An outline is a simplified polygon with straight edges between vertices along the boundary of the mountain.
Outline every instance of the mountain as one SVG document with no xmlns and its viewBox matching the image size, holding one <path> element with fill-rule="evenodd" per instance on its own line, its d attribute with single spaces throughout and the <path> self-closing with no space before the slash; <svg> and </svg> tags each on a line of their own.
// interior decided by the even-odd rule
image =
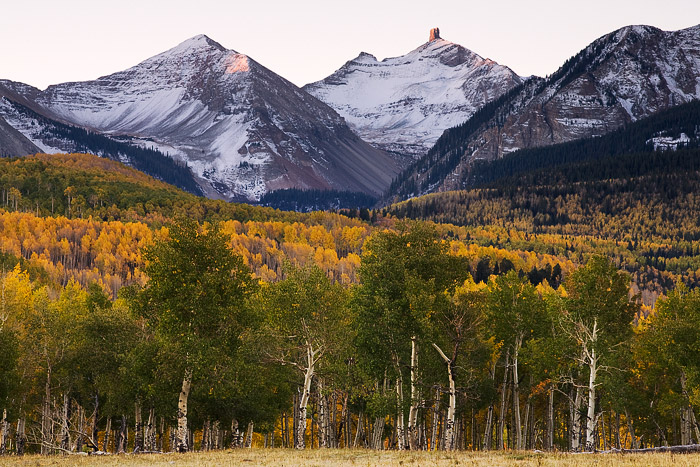
<svg viewBox="0 0 700 467">
<path fill-rule="evenodd" d="M 700 98 L 700 26 L 669 33 L 649 26 L 629 26 L 597 39 L 546 79 L 533 78 L 480 109 L 466 122 L 445 132 L 426 157 L 418 161 L 401 174 L 390 189 L 390 193 L 404 199 L 423 193 L 463 188 L 471 165 L 474 160 L 494 160 L 519 149 L 543 146 L 604 134 L 658 111 Z"/>
<path fill-rule="evenodd" d="M 4 157 L 16 154 L 28 154 L 40 152 L 38 148 L 20 132 L 10 125 L 0 116 L 0 157 Z"/>
<path fill-rule="evenodd" d="M 405 55 L 378 61 L 374 56 L 364 52 L 346 63 L 337 71 L 323 80 L 306 85 L 304 89 L 335 109 L 363 139 L 384 150 L 415 157 L 424 155 L 437 140 L 444 130 L 462 123 L 479 108 L 522 82 L 521 78 L 508 68 L 440 37 L 438 28 L 431 30 L 429 41 Z"/>
<path fill-rule="evenodd" d="M 377 194 L 386 189 L 400 166 L 391 156 L 369 145 L 352 132 L 341 117 L 329 107 L 247 56 L 225 48 L 204 35 L 198 35 L 167 51 L 126 70 L 91 81 L 54 85 L 43 91 L 17 83 L 3 82 L 9 93 L 17 94 L 23 103 L 3 95 L 4 103 L 18 104 L 54 121 L 77 126 L 167 154 L 187 164 L 198 178 L 204 192 L 210 197 L 255 200 L 268 191 L 287 188 L 337 189 Z M 31 129 L 19 122 L 18 129 L 31 137 Z M 39 140 L 41 135 L 34 135 L 35 144 Z"/>
</svg>

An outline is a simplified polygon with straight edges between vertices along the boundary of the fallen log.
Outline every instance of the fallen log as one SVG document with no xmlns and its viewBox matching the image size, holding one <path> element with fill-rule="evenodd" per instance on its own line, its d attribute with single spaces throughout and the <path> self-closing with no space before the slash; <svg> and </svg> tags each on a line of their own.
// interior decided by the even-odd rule
<svg viewBox="0 0 700 467">
<path fill-rule="evenodd" d="M 634 449 L 613 449 L 605 451 L 596 451 L 596 453 L 603 454 L 616 454 L 639 453 L 677 453 L 681 454 L 690 453 L 700 453 L 700 444 L 690 444 L 692 445 L 687 445 L 665 446 L 652 448 Z"/>
</svg>

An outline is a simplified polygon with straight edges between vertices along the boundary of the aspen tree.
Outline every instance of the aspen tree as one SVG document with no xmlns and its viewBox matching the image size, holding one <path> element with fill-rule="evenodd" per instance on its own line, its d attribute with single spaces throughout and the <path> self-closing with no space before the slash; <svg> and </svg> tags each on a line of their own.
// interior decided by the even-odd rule
<svg viewBox="0 0 700 467">
<path fill-rule="evenodd" d="M 182 220 L 170 226 L 168 238 L 157 242 L 145 251 L 146 266 L 145 271 L 150 279 L 138 297 L 138 303 L 144 315 L 152 324 L 172 359 L 180 368 L 182 380 L 177 407 L 177 425 L 176 448 L 178 452 L 188 451 L 191 447 L 188 442 L 190 438 L 187 421 L 189 396 L 192 385 L 206 380 L 211 374 L 211 370 L 229 357 L 237 346 L 247 313 L 245 299 L 253 290 L 254 284 L 249 271 L 240 256 L 236 255 L 229 249 L 228 240 L 215 226 L 200 226 L 189 220 Z"/>
</svg>

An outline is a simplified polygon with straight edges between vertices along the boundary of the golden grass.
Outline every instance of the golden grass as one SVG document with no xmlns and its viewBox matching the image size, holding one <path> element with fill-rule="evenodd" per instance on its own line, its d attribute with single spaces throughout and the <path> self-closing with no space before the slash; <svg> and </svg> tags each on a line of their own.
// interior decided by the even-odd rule
<svg viewBox="0 0 700 467">
<path fill-rule="evenodd" d="M 77 456 L 50 456 L 0 457 L 0 467 L 27 466 L 128 466 L 152 466 L 159 467 L 182 466 L 204 467 L 227 466 L 389 466 L 405 467 L 412 466 L 534 466 L 580 467 L 589 466 L 668 466 L 679 467 L 700 465 L 700 454 L 571 454 L 563 453 L 557 454 L 522 452 L 459 452 L 455 453 L 437 452 L 410 452 L 355 450 L 314 450 L 298 451 L 286 449 L 243 449 L 203 453 L 144 455 L 114 455 L 97 457 Z"/>
</svg>

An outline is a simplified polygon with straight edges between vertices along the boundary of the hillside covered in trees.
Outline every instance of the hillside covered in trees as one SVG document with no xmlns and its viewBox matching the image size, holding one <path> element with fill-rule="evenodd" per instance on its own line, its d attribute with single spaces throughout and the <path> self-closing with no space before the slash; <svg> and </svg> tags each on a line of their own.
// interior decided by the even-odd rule
<svg viewBox="0 0 700 467">
<path fill-rule="evenodd" d="M 576 254 L 582 244 L 603 246 L 619 266 L 635 274 L 647 274 L 654 270 L 648 280 L 666 289 L 679 279 L 693 287 L 698 285 L 700 225 L 698 221 L 700 180 L 700 150 L 691 148 L 601 156 L 596 150 L 600 141 L 594 140 L 528 151 L 482 167 L 475 167 L 472 176 L 482 180 L 480 187 L 467 190 L 432 194 L 388 206 L 382 213 L 400 218 L 419 219 L 472 228 L 483 226 L 497 226 L 507 231 L 517 231 L 538 237 L 546 234 L 566 239 L 567 248 Z M 505 249 L 510 242 L 508 236 L 502 236 L 494 246 Z M 603 140 L 602 146 L 610 149 Z"/>
<path fill-rule="evenodd" d="M 517 178 L 522 174 L 543 169 L 626 154 L 646 153 L 655 149 L 654 138 L 678 138 L 685 134 L 683 142 L 673 147 L 696 148 L 700 145 L 700 101 L 692 101 L 686 104 L 676 106 L 635 122 L 631 123 L 603 136 L 581 139 L 566 143 L 536 148 L 518 150 L 494 161 L 475 160 L 469 168 L 460 175 L 459 185 L 467 189 L 484 186 L 497 181 L 504 183 L 506 179 Z M 450 175 L 458 164 L 468 145 L 464 139 L 492 117 L 498 108 L 511 97 L 507 94 L 500 99 L 486 105 L 464 124 L 446 131 L 429 153 L 399 175 L 393 182 L 387 193 L 389 197 L 404 199 L 414 193 L 423 192 L 432 185 Z M 410 174 L 428 173 L 419 187 L 416 182 Z M 438 156 L 446 152 L 446 148 L 452 148 L 445 157 L 438 160 Z M 521 89 L 515 88 L 510 92 L 516 94 Z M 458 141 L 463 141 L 462 147 L 457 147 Z M 604 167 L 606 161 L 601 161 L 600 166 Z"/>
<path fill-rule="evenodd" d="M 696 150 L 620 157 L 620 170 L 630 170 L 629 196 L 623 190 L 607 195 L 616 182 L 594 175 L 595 163 L 577 173 L 565 166 L 547 168 L 534 190 L 514 183 L 414 200 L 383 210 L 298 213 L 203 199 L 183 192 L 115 162 L 86 155 L 58 155 L 2 160 L 0 347 L 0 409 L 6 410 L 0 429 L 0 452 L 146 451 L 212 449 L 256 443 L 269 446 L 423 449 L 540 449 L 583 450 L 699 442 L 695 421 L 700 368 L 695 360 L 698 268 L 696 205 L 680 178 Z M 401 221 L 398 217 L 427 217 L 440 212 L 453 213 L 452 223 Z M 609 212 L 582 201 L 591 195 L 610 200 Z M 538 218 L 538 213 L 568 215 L 568 223 Z M 658 157 L 678 158 L 663 171 Z M 638 195 L 646 210 L 631 203 Z"/>
</svg>

